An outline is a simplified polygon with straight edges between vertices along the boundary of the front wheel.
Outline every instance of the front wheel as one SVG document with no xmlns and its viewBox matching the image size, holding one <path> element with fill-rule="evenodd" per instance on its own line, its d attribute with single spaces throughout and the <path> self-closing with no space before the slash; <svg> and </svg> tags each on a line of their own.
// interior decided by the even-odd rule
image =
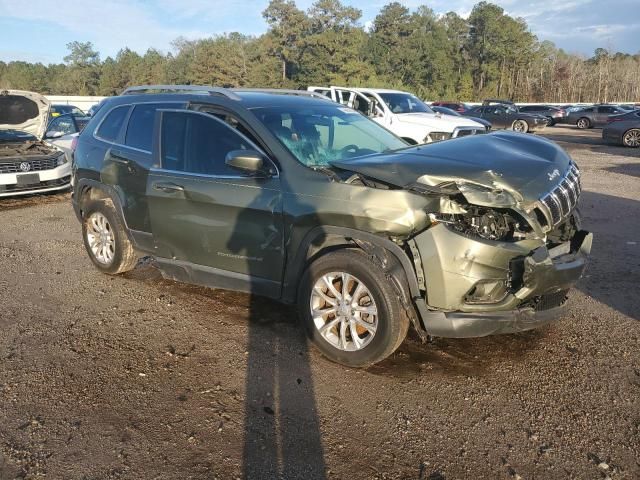
<svg viewBox="0 0 640 480">
<path fill-rule="evenodd" d="M 312 263 L 305 272 L 298 294 L 298 306 L 303 324 L 310 339 L 321 352 L 332 361 L 353 367 L 365 367 L 380 361 L 394 352 L 406 337 L 409 321 L 401 305 L 397 293 L 380 268 L 371 261 L 361 250 L 345 249 L 326 254 Z"/>
<path fill-rule="evenodd" d="M 640 129 L 630 129 L 624 133 L 623 138 L 622 138 L 624 146 L 635 148 L 640 147 Z"/>
<path fill-rule="evenodd" d="M 516 132 L 523 133 L 527 133 L 529 129 L 528 123 L 526 121 L 522 120 L 517 120 L 513 123 L 512 129 Z"/>
</svg>

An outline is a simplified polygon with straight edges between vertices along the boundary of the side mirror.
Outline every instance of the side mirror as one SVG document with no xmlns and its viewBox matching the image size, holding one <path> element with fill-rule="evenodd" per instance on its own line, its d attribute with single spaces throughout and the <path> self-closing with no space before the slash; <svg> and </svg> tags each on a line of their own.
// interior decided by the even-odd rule
<svg viewBox="0 0 640 480">
<path fill-rule="evenodd" d="M 45 135 L 45 138 L 58 138 L 63 136 L 64 134 L 63 132 L 57 131 L 47 131 Z"/>
<path fill-rule="evenodd" d="M 226 154 L 225 161 L 226 165 L 249 174 L 270 174 L 265 167 L 266 163 L 262 154 L 253 150 L 233 150 Z"/>
</svg>

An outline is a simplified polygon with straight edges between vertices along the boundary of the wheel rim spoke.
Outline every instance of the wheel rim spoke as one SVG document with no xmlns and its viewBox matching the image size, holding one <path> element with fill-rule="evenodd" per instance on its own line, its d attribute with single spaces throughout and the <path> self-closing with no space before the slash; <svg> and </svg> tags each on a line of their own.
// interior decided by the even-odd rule
<svg viewBox="0 0 640 480">
<path fill-rule="evenodd" d="M 102 264 L 107 265 L 113 261 L 115 254 L 115 238 L 108 220 L 101 212 L 94 212 L 89 218 L 86 225 L 86 240 L 95 260 Z"/>
<path fill-rule="evenodd" d="M 311 291 L 310 306 L 310 312 L 315 326 L 322 338 L 334 347 L 343 351 L 358 351 L 367 346 L 371 341 L 376 333 L 378 320 L 378 310 L 370 290 L 360 279 L 348 272 L 341 271 L 327 273 L 317 278 Z"/>
</svg>

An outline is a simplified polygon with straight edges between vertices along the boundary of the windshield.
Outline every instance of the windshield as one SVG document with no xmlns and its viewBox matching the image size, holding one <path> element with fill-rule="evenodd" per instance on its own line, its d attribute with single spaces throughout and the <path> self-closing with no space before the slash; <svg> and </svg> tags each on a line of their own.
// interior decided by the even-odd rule
<svg viewBox="0 0 640 480">
<path fill-rule="evenodd" d="M 390 93 L 378 92 L 378 94 L 392 112 L 398 114 L 411 113 L 415 113 L 419 112 L 424 113 L 434 113 L 432 109 L 414 95 L 407 93 Z"/>
<path fill-rule="evenodd" d="M 408 147 L 407 143 L 373 121 L 353 110 L 337 105 L 320 105 L 302 108 L 288 107 L 276 107 L 254 108 L 253 112 L 293 155 L 298 161 L 307 166 L 329 166 L 331 161 L 344 160 Z"/>
<path fill-rule="evenodd" d="M 11 129 L 5 130 L 0 130 L 0 143 L 4 143 L 11 142 L 9 143 L 20 142 L 34 141 L 38 138 L 28 133 L 23 131 Z"/>
</svg>

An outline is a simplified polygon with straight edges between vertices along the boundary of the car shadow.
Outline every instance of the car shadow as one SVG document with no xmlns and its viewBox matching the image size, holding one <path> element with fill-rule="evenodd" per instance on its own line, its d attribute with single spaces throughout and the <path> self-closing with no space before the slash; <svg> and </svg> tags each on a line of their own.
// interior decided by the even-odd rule
<svg viewBox="0 0 640 480">
<path fill-rule="evenodd" d="M 583 219 L 583 228 L 593 232 L 594 238 L 590 263 L 585 274 L 578 284 L 579 289 L 602 303 L 636 320 L 640 320 L 640 221 L 640 201 L 587 191 L 583 191 L 580 201 L 580 209 Z M 624 285 L 636 285 L 636 290 L 630 290 Z"/>
<path fill-rule="evenodd" d="M 311 206 L 300 204 L 295 195 L 289 195 L 285 175 L 278 176 L 280 195 L 278 205 L 274 203 L 272 194 L 267 194 L 265 188 L 259 188 L 255 199 L 238 214 L 234 230 L 227 244 L 227 251 L 246 258 L 246 270 L 252 280 L 249 296 L 249 324 L 245 389 L 245 414 L 244 423 L 243 474 L 245 479 L 270 478 L 283 478 L 326 479 L 326 470 L 320 425 L 316 401 L 307 340 L 301 328 L 280 328 L 283 316 L 291 323 L 297 320 L 295 308 L 276 305 L 258 294 L 260 278 L 265 275 L 260 262 L 269 256 L 282 256 L 281 274 L 284 268 L 285 253 L 284 238 L 276 248 L 273 233 L 279 225 L 257 225 L 255 212 L 269 202 L 274 218 L 282 213 L 285 196 L 288 211 L 315 211 Z M 255 238 L 247 234 L 247 228 L 255 229 Z M 318 222 L 311 213 L 309 221 Z"/>
<path fill-rule="evenodd" d="M 617 164 L 617 165 L 605 168 L 604 170 L 614 173 L 636 177 L 640 177 L 640 163 L 626 163 L 624 164 Z"/>
</svg>

